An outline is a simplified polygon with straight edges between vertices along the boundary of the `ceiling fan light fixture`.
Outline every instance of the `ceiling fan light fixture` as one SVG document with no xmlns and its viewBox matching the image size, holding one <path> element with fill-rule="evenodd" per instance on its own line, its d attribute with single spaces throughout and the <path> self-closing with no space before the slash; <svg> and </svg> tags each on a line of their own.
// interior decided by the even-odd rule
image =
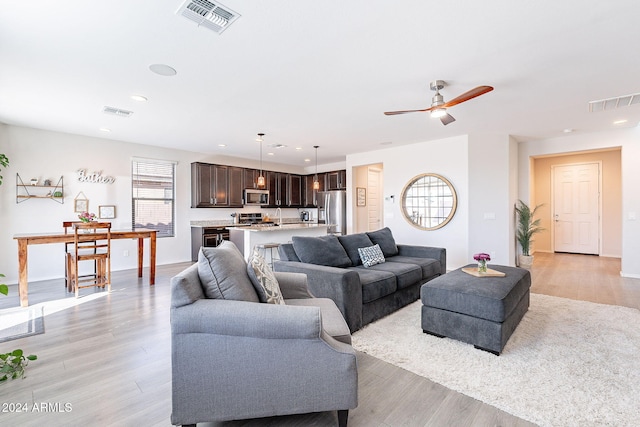
<svg viewBox="0 0 640 427">
<path fill-rule="evenodd" d="M 432 110 L 430 114 L 431 118 L 439 118 L 444 117 L 447 113 L 446 109 L 444 108 L 438 108 L 433 110 Z"/>
</svg>

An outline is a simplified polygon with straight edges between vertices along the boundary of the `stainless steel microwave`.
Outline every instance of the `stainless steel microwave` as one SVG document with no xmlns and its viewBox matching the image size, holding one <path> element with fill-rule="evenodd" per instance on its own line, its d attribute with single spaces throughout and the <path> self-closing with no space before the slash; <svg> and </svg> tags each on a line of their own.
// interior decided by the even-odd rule
<svg viewBox="0 0 640 427">
<path fill-rule="evenodd" d="M 253 189 L 244 189 L 244 205 L 269 205 L 269 190 Z"/>
</svg>

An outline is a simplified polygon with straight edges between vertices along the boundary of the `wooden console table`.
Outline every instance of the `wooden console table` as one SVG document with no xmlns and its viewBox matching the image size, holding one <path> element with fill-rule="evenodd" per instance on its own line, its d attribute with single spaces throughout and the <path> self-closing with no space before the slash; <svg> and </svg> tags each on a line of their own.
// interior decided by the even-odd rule
<svg viewBox="0 0 640 427">
<path fill-rule="evenodd" d="M 24 307 L 28 306 L 28 245 L 58 243 L 66 243 L 74 241 L 74 234 L 61 233 L 33 234 L 17 234 L 13 237 L 18 243 L 19 282 L 19 291 L 20 305 Z M 155 282 L 156 256 L 156 246 L 157 230 L 140 229 L 135 231 L 111 231 L 111 239 L 138 239 L 138 277 L 142 277 L 143 265 L 144 239 L 149 237 L 150 241 L 150 267 L 149 284 L 154 286 Z M 87 236 L 87 239 L 93 239 L 97 236 L 94 234 Z M 97 234 L 98 238 L 103 234 Z"/>
</svg>

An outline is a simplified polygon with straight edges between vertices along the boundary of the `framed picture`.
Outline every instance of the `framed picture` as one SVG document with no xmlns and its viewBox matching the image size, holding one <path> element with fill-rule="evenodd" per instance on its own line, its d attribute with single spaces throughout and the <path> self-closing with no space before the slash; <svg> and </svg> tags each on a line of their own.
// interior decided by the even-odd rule
<svg viewBox="0 0 640 427">
<path fill-rule="evenodd" d="M 357 207 L 366 206 L 366 188 L 361 187 L 357 187 Z"/>
<path fill-rule="evenodd" d="M 111 219 L 115 218 L 115 206 L 113 205 L 102 205 L 98 207 L 98 217 L 101 219 Z"/>
<path fill-rule="evenodd" d="M 80 199 L 76 198 L 78 199 L 74 199 L 74 212 L 78 213 L 87 212 L 88 212 L 88 199 Z"/>
<path fill-rule="evenodd" d="M 76 196 L 74 199 L 74 212 L 78 213 L 87 212 L 88 212 L 88 203 L 89 201 L 86 196 L 81 190 Z"/>
</svg>

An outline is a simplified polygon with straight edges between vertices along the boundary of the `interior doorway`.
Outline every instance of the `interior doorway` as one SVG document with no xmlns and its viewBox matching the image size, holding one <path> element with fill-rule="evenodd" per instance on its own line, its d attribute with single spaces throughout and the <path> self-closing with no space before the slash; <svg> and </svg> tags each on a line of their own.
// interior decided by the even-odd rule
<svg viewBox="0 0 640 427">
<path fill-rule="evenodd" d="M 374 164 L 359 166 L 353 168 L 353 194 L 355 195 L 359 189 L 364 189 L 364 197 L 354 197 L 353 208 L 353 232 L 358 233 L 377 230 L 384 227 L 383 216 L 383 163 Z"/>
<path fill-rule="evenodd" d="M 600 251 L 600 214 L 601 208 L 600 187 L 600 174 L 601 166 L 600 161 L 580 164 L 559 165 L 552 167 L 553 191 L 552 200 L 553 204 L 552 213 L 554 252 L 562 252 L 582 254 L 599 255 Z"/>
<path fill-rule="evenodd" d="M 368 224 L 367 231 L 374 231 L 382 228 L 382 206 L 381 193 L 382 169 L 369 167 L 367 170 L 368 175 L 367 180 L 367 188 L 369 195 L 367 206 L 367 210 Z"/>
<path fill-rule="evenodd" d="M 600 166 L 599 175 L 599 230 L 594 234 L 599 235 L 598 255 L 602 257 L 622 258 L 622 193 L 621 150 L 618 146 L 607 150 L 596 150 L 580 152 L 560 153 L 553 155 L 532 158 L 532 176 L 531 197 L 526 201 L 532 206 L 542 205 L 537 214 L 544 231 L 535 235 L 533 249 L 535 253 L 544 252 L 552 253 L 556 251 L 560 252 L 556 247 L 555 217 L 554 184 L 554 169 L 558 167 L 596 163 Z M 584 253 L 591 253 L 583 250 L 572 249 L 567 252 Z"/>
</svg>

